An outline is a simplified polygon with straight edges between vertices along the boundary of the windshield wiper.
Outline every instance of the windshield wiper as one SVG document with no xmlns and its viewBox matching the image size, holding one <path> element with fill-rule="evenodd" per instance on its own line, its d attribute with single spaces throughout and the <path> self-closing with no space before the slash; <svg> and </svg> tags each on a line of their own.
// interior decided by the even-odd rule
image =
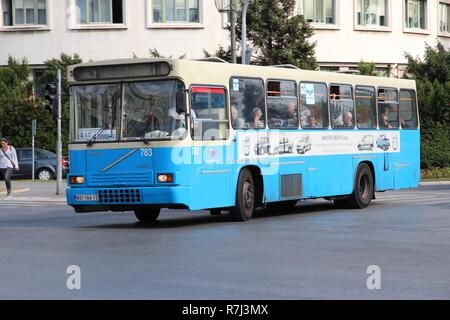
<svg viewBox="0 0 450 320">
<path fill-rule="evenodd" d="M 100 130 L 93 136 L 87 144 L 88 147 L 91 147 L 96 141 L 103 131 L 105 131 L 110 125 L 113 122 L 115 117 L 112 115 L 111 115 Z"/>
<path fill-rule="evenodd" d="M 127 127 L 130 123 L 132 127 L 132 128 L 136 130 L 138 133 L 138 137 L 143 143 L 147 145 L 149 144 L 149 140 L 142 134 L 142 130 L 145 126 L 145 124 L 142 125 L 138 127 L 136 124 L 136 122 L 131 119 L 125 115 L 124 114 L 125 121 L 126 119 L 126 123 Z"/>
</svg>

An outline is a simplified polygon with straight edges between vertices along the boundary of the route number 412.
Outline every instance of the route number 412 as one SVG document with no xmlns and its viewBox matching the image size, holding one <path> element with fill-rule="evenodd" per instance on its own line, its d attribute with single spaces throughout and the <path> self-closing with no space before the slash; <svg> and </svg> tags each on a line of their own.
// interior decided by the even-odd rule
<svg viewBox="0 0 450 320">
<path fill-rule="evenodd" d="M 141 149 L 141 157 L 152 157 L 153 153 L 152 154 L 152 150 L 151 148 L 147 148 L 145 149 Z"/>
</svg>

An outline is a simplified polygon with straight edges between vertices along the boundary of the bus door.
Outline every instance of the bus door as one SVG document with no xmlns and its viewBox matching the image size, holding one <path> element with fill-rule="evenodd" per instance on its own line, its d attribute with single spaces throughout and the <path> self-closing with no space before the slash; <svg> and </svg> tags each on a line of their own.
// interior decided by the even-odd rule
<svg viewBox="0 0 450 320">
<path fill-rule="evenodd" d="M 226 92 L 225 88 L 215 87 L 197 86 L 190 89 L 191 109 L 191 134 L 194 141 L 193 151 L 194 169 L 195 173 L 199 179 L 195 185 L 196 193 L 200 198 L 196 200 L 201 203 L 200 207 L 207 208 L 227 207 L 231 205 L 231 189 L 230 185 L 232 164 L 227 161 L 227 157 L 232 147 L 230 143 L 228 114 L 226 106 Z"/>
</svg>

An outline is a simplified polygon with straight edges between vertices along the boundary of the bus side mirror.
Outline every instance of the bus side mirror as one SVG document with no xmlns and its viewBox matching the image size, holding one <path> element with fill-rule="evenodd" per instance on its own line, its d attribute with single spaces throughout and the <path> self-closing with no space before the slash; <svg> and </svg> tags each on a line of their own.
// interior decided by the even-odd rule
<svg viewBox="0 0 450 320">
<path fill-rule="evenodd" d="M 178 114 L 185 113 L 186 111 L 186 94 L 184 90 L 180 90 L 182 91 L 177 91 L 176 96 L 176 111 Z"/>
</svg>

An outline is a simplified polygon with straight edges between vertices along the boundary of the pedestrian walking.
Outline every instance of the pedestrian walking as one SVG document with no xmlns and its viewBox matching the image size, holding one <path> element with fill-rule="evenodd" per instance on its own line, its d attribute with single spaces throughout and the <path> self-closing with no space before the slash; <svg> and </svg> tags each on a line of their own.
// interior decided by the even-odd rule
<svg viewBox="0 0 450 320">
<path fill-rule="evenodd" d="M 7 191 L 7 196 L 3 199 L 7 200 L 12 198 L 12 193 L 11 178 L 13 171 L 19 171 L 18 159 L 16 151 L 14 147 L 9 145 L 9 139 L 5 137 L 0 139 L 1 148 L 0 149 L 0 175 L 5 182 Z"/>
</svg>

